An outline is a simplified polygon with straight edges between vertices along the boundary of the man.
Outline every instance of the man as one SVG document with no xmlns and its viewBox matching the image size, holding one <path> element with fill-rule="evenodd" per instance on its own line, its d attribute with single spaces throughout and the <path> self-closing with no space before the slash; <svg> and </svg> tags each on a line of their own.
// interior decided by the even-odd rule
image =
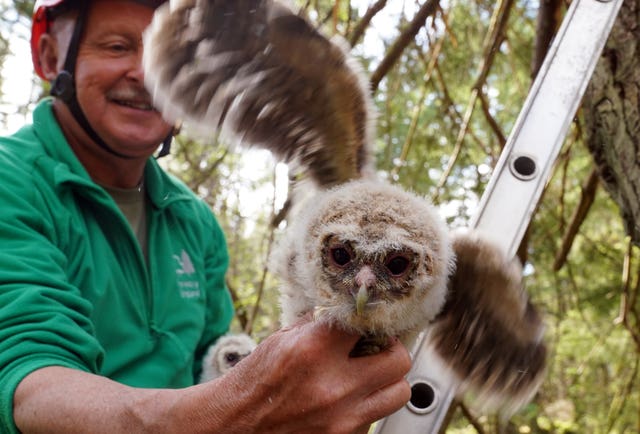
<svg viewBox="0 0 640 434">
<path fill-rule="evenodd" d="M 364 433 L 372 422 L 395 411 L 409 399 L 410 390 L 404 377 L 411 364 L 406 350 L 397 342 L 377 356 L 349 359 L 348 354 L 358 338 L 305 320 L 266 339 L 227 375 L 205 384 L 194 385 L 204 350 L 227 330 L 233 312 L 224 284 L 227 256 L 222 232 L 207 207 L 183 185 L 163 172 L 152 157 L 161 142 L 167 143 L 172 129 L 152 107 L 143 86 L 141 35 L 160 1 L 107 0 L 85 1 L 43 0 L 36 2 L 32 48 L 36 71 L 52 83 L 53 98 L 42 101 L 34 112 L 34 122 L 12 136 L 0 139 L 0 374 L 0 432 L 95 433 L 294 433 Z"/>
</svg>

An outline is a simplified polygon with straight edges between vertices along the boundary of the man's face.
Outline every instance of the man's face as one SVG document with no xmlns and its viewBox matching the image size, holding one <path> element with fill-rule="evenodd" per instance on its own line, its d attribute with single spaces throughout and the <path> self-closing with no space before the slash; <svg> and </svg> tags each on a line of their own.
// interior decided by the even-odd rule
<svg viewBox="0 0 640 434">
<path fill-rule="evenodd" d="M 143 73 L 141 64 L 142 52 L 142 33 L 151 20 L 153 13 L 151 8 L 129 1 L 111 1 L 99 0 L 92 3 L 79 50 L 75 74 L 75 78 L 78 101 L 88 120 L 98 135 L 116 151 L 132 157 L 150 155 L 168 134 L 171 128 L 151 106 L 151 99 L 144 87 Z"/>
</svg>

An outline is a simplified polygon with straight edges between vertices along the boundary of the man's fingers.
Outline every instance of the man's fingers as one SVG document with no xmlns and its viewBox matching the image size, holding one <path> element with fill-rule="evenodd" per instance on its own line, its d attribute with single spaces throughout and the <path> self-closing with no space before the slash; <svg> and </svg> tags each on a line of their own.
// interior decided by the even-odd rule
<svg viewBox="0 0 640 434">
<path fill-rule="evenodd" d="M 412 365 L 411 358 L 407 350 L 395 337 L 390 347 L 377 354 L 363 357 L 351 358 L 350 363 L 356 366 L 356 370 L 361 370 L 369 376 L 369 382 L 372 388 L 378 389 L 397 381 L 408 373 Z"/>
<path fill-rule="evenodd" d="M 363 403 L 362 414 L 365 418 L 365 423 L 371 423 L 397 411 L 403 407 L 408 402 L 411 397 L 411 389 L 409 383 L 403 377 L 403 379 L 378 390 L 374 392 L 365 399 Z"/>
<path fill-rule="evenodd" d="M 300 323 L 301 327 L 306 328 L 310 338 L 312 339 L 316 339 L 327 344 L 332 352 L 341 356 L 343 355 L 348 356 L 349 353 L 353 348 L 360 337 L 359 335 L 347 332 L 338 328 L 319 321 L 310 321 L 312 322 Z"/>
</svg>

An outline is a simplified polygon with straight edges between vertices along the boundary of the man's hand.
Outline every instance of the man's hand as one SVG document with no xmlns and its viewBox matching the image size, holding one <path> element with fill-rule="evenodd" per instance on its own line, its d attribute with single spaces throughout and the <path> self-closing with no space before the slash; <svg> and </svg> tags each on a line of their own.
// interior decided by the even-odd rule
<svg viewBox="0 0 640 434">
<path fill-rule="evenodd" d="M 224 376 L 210 382 L 179 390 L 130 388 L 103 377 L 62 367 L 43 368 L 27 376 L 20 384 L 15 394 L 14 413 L 16 423 L 22 432 L 73 433 L 205 433 L 228 434 L 279 434 L 300 433 L 311 434 L 366 433 L 370 424 L 402 407 L 410 399 L 410 388 L 404 377 L 410 369 L 411 362 L 407 350 L 395 340 L 388 350 L 372 356 L 353 358 L 348 356 L 359 337 L 313 322 L 304 322 L 287 329 L 282 329 L 264 340 L 251 355 L 243 360 Z"/>
<path fill-rule="evenodd" d="M 192 399 L 200 400 L 207 396 L 211 422 L 200 420 L 206 425 L 192 426 L 197 432 L 282 434 L 291 433 L 366 433 L 370 424 L 402 407 L 410 399 L 410 388 L 404 377 L 410 369 L 411 363 L 407 350 L 395 340 L 389 349 L 379 354 L 367 357 L 351 358 L 349 354 L 359 337 L 317 323 L 307 322 L 277 332 L 263 341 L 254 352 L 223 377 L 206 385 L 189 395 L 190 406 L 198 406 Z M 207 430 L 207 422 L 211 427 L 223 425 L 222 431 Z M 180 401 L 177 406 L 185 405 L 185 401 Z M 222 419 L 230 417 L 226 423 Z"/>
</svg>

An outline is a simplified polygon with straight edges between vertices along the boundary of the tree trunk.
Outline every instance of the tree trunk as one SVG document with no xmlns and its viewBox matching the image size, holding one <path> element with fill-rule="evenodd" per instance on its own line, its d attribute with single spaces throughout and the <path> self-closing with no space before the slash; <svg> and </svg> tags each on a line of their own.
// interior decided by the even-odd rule
<svg viewBox="0 0 640 434">
<path fill-rule="evenodd" d="M 619 207 L 627 231 L 636 245 L 640 245 L 640 0 L 624 0 L 619 15 L 587 91 L 583 103 L 585 121 L 586 143 L 593 156 L 601 179 L 605 187 Z"/>
</svg>

